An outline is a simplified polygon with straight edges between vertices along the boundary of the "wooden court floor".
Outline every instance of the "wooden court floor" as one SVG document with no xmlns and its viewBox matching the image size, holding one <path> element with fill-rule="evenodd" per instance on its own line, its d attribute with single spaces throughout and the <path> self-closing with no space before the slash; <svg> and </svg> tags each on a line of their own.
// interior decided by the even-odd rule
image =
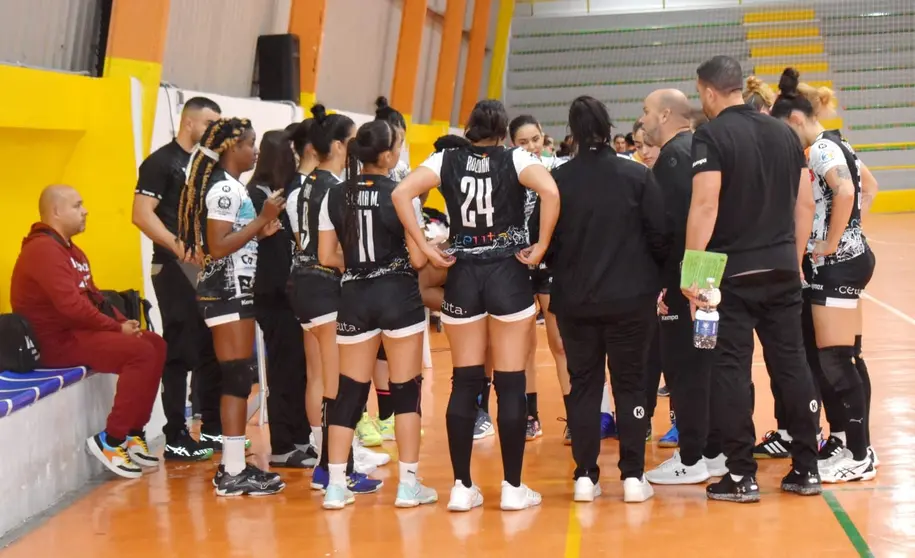
<svg viewBox="0 0 915 558">
<path fill-rule="evenodd" d="M 285 472 L 288 487 L 282 495 L 263 499 L 217 499 L 211 484 L 215 462 L 187 465 L 167 465 L 137 481 L 109 480 L 39 525 L 1 552 L 3 558 L 54 556 L 107 558 L 141 554 L 152 557 L 406 557 L 510 556 L 537 557 L 654 556 L 748 557 L 752 556 L 915 557 L 915 233 L 915 215 L 870 216 L 865 227 L 877 256 L 877 270 L 865 300 L 864 351 L 873 381 L 872 439 L 882 462 L 876 481 L 829 487 L 822 497 L 803 498 L 779 493 L 778 486 L 788 461 L 760 461 L 759 479 L 764 492 L 761 504 L 743 505 L 706 501 L 703 486 L 655 487 L 656 497 L 643 504 L 622 503 L 615 440 L 603 441 L 601 461 L 604 495 L 592 504 L 572 504 L 571 451 L 561 443 L 561 397 L 542 330 L 537 358 L 543 438 L 527 444 L 524 481 L 543 494 L 543 506 L 528 511 L 503 513 L 498 508 L 501 473 L 497 437 L 475 443 L 473 475 L 487 499 L 483 509 L 463 514 L 448 513 L 444 507 L 452 483 L 443 416 L 449 389 L 450 360 L 444 336 L 434 335 L 434 371 L 427 371 L 421 477 L 439 491 L 440 502 L 435 506 L 399 511 L 392 506 L 397 481 L 396 462 L 375 473 L 387 482 L 379 494 L 359 497 L 353 507 L 329 513 L 320 509 L 321 495 L 309 489 L 309 472 Z M 757 435 L 774 427 L 771 393 L 757 388 Z M 266 465 L 266 428 L 249 427 L 261 465 Z M 667 430 L 667 399 L 661 399 L 654 421 L 655 440 Z M 647 446 L 647 464 L 656 465 L 672 454 L 653 443 Z M 759 354 L 753 369 L 758 386 L 769 386 Z M 383 448 L 396 459 L 396 447 L 391 442 Z"/>
</svg>

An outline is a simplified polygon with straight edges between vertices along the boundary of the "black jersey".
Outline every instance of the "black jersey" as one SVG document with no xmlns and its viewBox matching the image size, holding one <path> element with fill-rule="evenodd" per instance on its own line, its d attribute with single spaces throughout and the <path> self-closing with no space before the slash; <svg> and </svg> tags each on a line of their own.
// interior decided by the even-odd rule
<svg viewBox="0 0 915 558">
<path fill-rule="evenodd" d="M 300 178 L 301 186 L 292 190 L 287 197 L 286 208 L 292 231 L 299 234 L 300 246 L 294 255 L 296 264 L 318 265 L 318 246 L 319 214 L 321 205 L 329 190 L 337 187 L 342 182 L 331 171 L 317 169 L 308 175 Z"/>
<path fill-rule="evenodd" d="M 397 215 L 391 200 L 391 195 L 397 183 L 386 176 L 372 175 L 360 175 L 357 179 L 358 188 L 354 193 L 356 206 L 355 235 L 347 229 L 346 213 L 351 210 L 347 207 L 347 185 L 330 190 L 322 204 L 319 220 L 319 231 L 335 230 L 343 250 L 345 269 L 342 281 L 369 279 L 394 274 L 412 275 L 416 273 L 409 260 L 404 229 Z"/>
<path fill-rule="evenodd" d="M 174 140 L 155 151 L 144 160 L 139 169 L 135 193 L 155 198 L 160 201 L 155 210 L 155 214 L 172 234 L 177 234 L 178 226 L 178 213 L 181 191 L 186 181 L 185 171 L 191 156 Z M 152 263 L 162 264 L 176 259 L 172 250 L 154 243 Z"/>
<path fill-rule="evenodd" d="M 811 146 L 809 153 L 809 166 L 816 179 L 813 185 L 816 209 L 811 237 L 808 246 L 809 251 L 813 251 L 815 242 L 826 240 L 829 230 L 834 193 L 826 181 L 826 174 L 834 168 L 845 166 L 849 169 L 854 187 L 854 201 L 849 219 L 835 253 L 826 257 L 823 264 L 828 265 L 847 261 L 863 254 L 868 249 L 861 225 L 861 197 L 860 162 L 854 150 L 838 130 L 829 130 L 820 134 Z"/>
<path fill-rule="evenodd" d="M 508 149 L 501 146 L 487 147 L 472 146 L 445 150 L 432 155 L 421 165 L 434 171 L 441 180 L 440 187 L 450 219 L 451 246 L 448 251 L 459 258 L 499 258 L 510 257 L 520 249 L 529 245 L 526 217 L 529 206 L 526 190 L 519 182 L 519 174 L 530 165 L 543 165 L 537 158 L 520 148 Z"/>
</svg>

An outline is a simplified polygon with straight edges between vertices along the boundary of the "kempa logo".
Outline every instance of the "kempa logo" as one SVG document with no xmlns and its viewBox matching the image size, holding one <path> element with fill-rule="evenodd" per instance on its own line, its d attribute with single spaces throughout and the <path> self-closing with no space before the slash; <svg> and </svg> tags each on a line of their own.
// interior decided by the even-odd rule
<svg viewBox="0 0 915 558">
<path fill-rule="evenodd" d="M 638 406 L 634 408 L 633 413 L 636 419 L 640 419 L 644 417 L 645 413 L 645 411 L 643 407 L 642 406 Z"/>
<path fill-rule="evenodd" d="M 702 158 L 702 159 L 695 161 L 692 165 L 693 168 L 700 166 L 707 163 L 707 158 Z"/>
<path fill-rule="evenodd" d="M 809 404 L 810 411 L 813 413 L 817 412 L 819 408 L 819 405 L 817 400 L 811 400 Z"/>
</svg>

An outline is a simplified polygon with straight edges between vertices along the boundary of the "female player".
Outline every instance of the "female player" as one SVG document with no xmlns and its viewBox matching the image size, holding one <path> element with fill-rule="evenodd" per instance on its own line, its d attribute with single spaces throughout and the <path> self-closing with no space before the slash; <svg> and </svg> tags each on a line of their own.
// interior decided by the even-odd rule
<svg viewBox="0 0 915 558">
<path fill-rule="evenodd" d="M 218 496 L 259 495 L 277 494 L 286 486 L 277 474 L 265 472 L 245 461 L 247 401 L 252 385 L 252 359 L 255 331 L 253 286 L 257 255 L 257 236 L 269 237 L 282 227 L 278 218 L 284 203 L 281 192 L 273 192 L 267 197 L 260 215 L 255 215 L 254 207 L 246 189 L 239 180 L 240 175 L 253 168 L 257 157 L 256 136 L 249 119 L 218 119 L 208 126 L 190 160 L 187 183 L 182 190 L 179 208 L 179 238 L 197 255 L 203 255 L 204 265 L 197 287 L 198 304 L 207 326 L 211 328 L 216 353 L 222 372 L 221 416 L 223 456 L 213 482 Z"/>
<path fill-rule="evenodd" d="M 654 165 L 660 152 L 660 147 L 652 145 L 646 138 L 644 131 L 644 127 L 641 121 L 637 121 L 634 126 L 633 137 L 636 151 L 639 157 L 639 161 L 651 169 Z"/>
<path fill-rule="evenodd" d="M 744 102 L 758 111 L 766 114 L 770 113 L 771 108 L 775 101 L 776 97 L 772 89 L 759 78 L 755 76 L 748 76 L 743 95 Z"/>
<path fill-rule="evenodd" d="M 467 511 L 482 504 L 482 493 L 471 481 L 470 466 L 476 410 L 475 401 L 484 386 L 487 344 L 491 346 L 494 368 L 493 379 L 500 405 L 498 420 L 504 472 L 501 503 L 502 510 L 518 510 L 540 504 L 541 496 L 521 483 L 526 424 L 525 365 L 529 355 L 530 330 L 536 312 L 527 266 L 539 264 L 545 254 L 559 212 L 558 191 L 551 175 L 536 158 L 521 149 L 507 149 L 502 146 L 509 125 L 503 103 L 487 99 L 476 104 L 467 122 L 465 135 L 473 145 L 434 154 L 397 187 L 391 198 L 406 232 L 422 249 L 434 265 L 449 269 L 442 315 L 453 356 L 453 386 L 446 419 L 455 482 L 448 506 L 451 511 Z M 412 200 L 440 184 L 451 221 L 451 247 L 447 253 L 427 242 L 414 216 Z M 526 186 L 541 195 L 541 241 L 528 246 L 524 206 Z"/>
<path fill-rule="evenodd" d="M 325 489 L 328 481 L 327 458 L 327 422 L 338 388 L 339 367 L 336 340 L 336 319 L 341 277 L 339 270 L 321 265 L 318 259 L 318 220 L 320 205 L 328 191 L 340 185 L 346 158 L 346 144 L 356 131 L 353 121 L 341 114 L 327 115 L 325 107 L 319 104 L 312 107 L 313 122 L 309 130 L 310 143 L 318 156 L 319 163 L 315 170 L 306 177 L 301 187 L 290 192 L 286 207 L 291 227 L 297 238 L 298 249 L 294 255 L 290 299 L 304 330 L 316 338 L 323 379 L 322 439 L 318 465 L 314 471 L 311 486 L 317 490 Z M 355 493 L 368 493 L 376 491 L 382 483 L 364 476 L 352 463 L 348 468 L 349 489 Z M 376 454 L 366 451 L 367 456 L 360 455 L 361 471 L 370 472 L 382 462 L 366 461 Z"/>
<path fill-rule="evenodd" d="M 319 221 L 319 257 L 322 265 L 344 269 L 337 322 L 337 342 L 340 346 L 341 372 L 337 397 L 330 417 L 329 456 L 330 481 L 323 502 L 324 509 L 341 509 L 354 500 L 345 483 L 346 458 L 352 442 L 354 429 L 367 399 L 379 346 L 384 345 L 388 360 L 392 403 L 398 419 L 395 424 L 399 454 L 399 483 L 395 503 L 396 507 L 410 507 L 437 502 L 437 492 L 420 484 L 418 475 L 421 417 L 422 349 L 426 321 L 415 270 L 425 264 L 426 258 L 412 240 L 407 239 L 389 198 L 397 184 L 388 176 L 399 160 L 404 135 L 386 121 L 382 120 L 364 124 L 348 145 L 348 177 L 343 187 L 330 190 L 322 203 Z"/>
<path fill-rule="evenodd" d="M 820 461 L 820 472 L 823 482 L 842 482 L 873 479 L 876 475 L 873 456 L 868 446 L 868 406 L 862 377 L 854 362 L 856 334 L 860 329 L 859 298 L 873 274 L 875 260 L 861 229 L 861 190 L 860 165 L 854 151 L 838 131 L 826 131 L 817 119 L 815 110 L 809 99 L 798 90 L 798 72 L 787 67 L 779 82 L 780 95 L 771 109 L 772 116 L 786 121 L 797 133 L 804 147 L 809 147 L 809 165 L 815 176 L 814 193 L 817 209 L 805 264 L 805 277 L 810 286 L 813 324 L 820 368 L 818 376 L 823 388 L 831 388 L 845 408 L 847 446 L 835 455 Z"/>
</svg>

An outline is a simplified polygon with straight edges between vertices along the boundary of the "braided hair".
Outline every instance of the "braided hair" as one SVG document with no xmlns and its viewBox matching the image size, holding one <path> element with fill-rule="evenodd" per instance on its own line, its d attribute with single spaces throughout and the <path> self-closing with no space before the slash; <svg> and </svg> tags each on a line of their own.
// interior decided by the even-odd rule
<svg viewBox="0 0 915 558">
<path fill-rule="evenodd" d="M 397 132 L 392 124 L 387 120 L 376 120 L 362 125 L 347 146 L 347 177 L 344 187 L 345 206 L 343 239 L 345 244 L 351 246 L 358 243 L 358 208 L 359 174 L 360 164 L 377 164 L 380 155 L 395 148 L 397 140 Z"/>
<path fill-rule="evenodd" d="M 178 236 L 194 255 L 203 247 L 203 234 L 201 224 L 201 218 L 205 204 L 205 198 L 214 171 L 219 164 L 219 159 L 242 138 L 245 133 L 253 128 L 249 119 L 223 118 L 210 123 L 203 135 L 199 144 L 192 153 L 187 173 L 187 180 L 181 191 L 178 215 Z"/>
</svg>

